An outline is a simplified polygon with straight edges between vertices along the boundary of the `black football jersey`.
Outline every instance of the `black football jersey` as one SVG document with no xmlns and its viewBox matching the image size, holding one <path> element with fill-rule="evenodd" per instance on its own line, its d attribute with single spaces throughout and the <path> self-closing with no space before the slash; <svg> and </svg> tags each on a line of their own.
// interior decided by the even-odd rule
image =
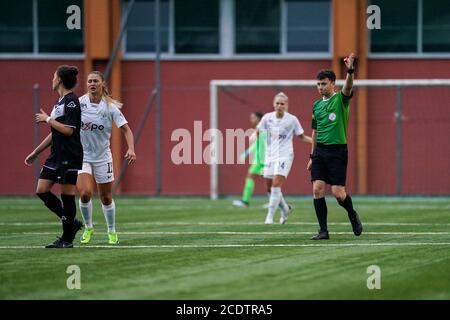
<svg viewBox="0 0 450 320">
<path fill-rule="evenodd" d="M 83 160 L 83 151 L 80 139 L 81 117 L 81 110 L 78 98 L 72 91 L 61 98 L 53 108 L 50 117 L 66 126 L 74 129 L 74 130 L 71 136 L 67 136 L 52 128 L 51 127 L 52 137 L 51 154 L 47 159 L 44 166 L 50 169 L 56 170 L 65 169 L 81 169 Z"/>
</svg>

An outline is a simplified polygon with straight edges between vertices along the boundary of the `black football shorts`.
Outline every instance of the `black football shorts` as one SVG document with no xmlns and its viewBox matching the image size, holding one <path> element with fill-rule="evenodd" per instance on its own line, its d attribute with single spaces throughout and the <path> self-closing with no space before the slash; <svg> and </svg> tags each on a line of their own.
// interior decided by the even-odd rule
<svg viewBox="0 0 450 320">
<path fill-rule="evenodd" d="M 311 181 L 320 180 L 324 181 L 330 185 L 345 186 L 346 182 L 346 177 L 348 158 L 348 152 L 347 145 L 331 145 L 317 144 L 317 145 L 312 156 Z"/>
<path fill-rule="evenodd" d="M 46 167 L 44 166 L 41 171 L 39 179 L 49 180 L 53 181 L 53 182 L 61 184 L 65 184 L 76 185 L 78 174 L 78 170 L 76 169 L 58 169 L 54 170 Z"/>
</svg>

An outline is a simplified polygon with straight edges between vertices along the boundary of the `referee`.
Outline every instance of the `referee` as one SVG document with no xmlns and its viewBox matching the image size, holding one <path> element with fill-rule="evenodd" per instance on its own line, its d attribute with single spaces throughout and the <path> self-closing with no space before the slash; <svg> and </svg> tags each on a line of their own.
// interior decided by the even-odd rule
<svg viewBox="0 0 450 320">
<path fill-rule="evenodd" d="M 41 152 L 51 146 L 51 154 L 46 160 L 41 171 L 36 190 L 36 194 L 44 203 L 47 208 L 58 216 L 62 223 L 63 233 L 55 242 L 48 244 L 45 248 L 72 248 L 76 233 L 81 229 L 83 224 L 75 218 L 76 212 L 75 194 L 78 171 L 82 167 L 83 157 L 83 151 L 80 139 L 81 117 L 81 112 L 79 100 L 72 90 L 77 84 L 78 69 L 73 66 L 62 65 L 57 68 L 52 81 L 52 89 L 59 94 L 59 100 L 54 106 L 50 116 L 41 109 L 41 112 L 36 114 L 36 123 L 47 123 L 51 129 L 51 133 L 43 141 L 25 160 L 25 164 L 31 165 Z M 55 183 L 61 184 L 61 201 L 51 190 Z"/>
<path fill-rule="evenodd" d="M 325 184 L 331 185 L 331 190 L 338 203 L 347 211 L 354 235 L 359 236 L 362 232 L 363 228 L 357 213 L 353 207 L 352 200 L 345 190 L 348 157 L 347 140 L 347 131 L 349 115 L 349 104 L 353 94 L 352 90 L 353 84 L 354 64 L 355 56 L 352 52 L 349 57 L 344 59 L 347 70 L 347 74 L 344 86 L 340 92 L 335 92 L 335 86 L 336 74 L 330 70 L 321 70 L 317 76 L 317 87 L 322 98 L 314 103 L 312 118 L 312 150 L 307 168 L 311 173 L 311 180 L 313 184 L 314 207 L 320 227 L 319 233 L 310 240 L 320 240 L 329 239 L 327 224 L 327 207 L 325 199 Z"/>
</svg>

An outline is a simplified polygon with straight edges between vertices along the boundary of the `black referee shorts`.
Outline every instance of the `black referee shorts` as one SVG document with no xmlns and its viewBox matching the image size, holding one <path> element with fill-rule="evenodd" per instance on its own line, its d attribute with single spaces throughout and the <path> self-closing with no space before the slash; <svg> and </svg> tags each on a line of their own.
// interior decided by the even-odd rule
<svg viewBox="0 0 450 320">
<path fill-rule="evenodd" d="M 320 180 L 324 181 L 328 184 L 332 185 L 345 186 L 346 182 L 346 177 L 348 158 L 348 150 L 346 144 L 326 145 L 318 143 L 312 156 L 311 181 Z"/>
<path fill-rule="evenodd" d="M 45 167 L 43 167 L 40 174 L 40 179 L 49 180 L 53 181 L 53 182 L 61 184 L 65 184 L 76 185 L 78 174 L 78 170 L 76 169 L 59 169 L 53 170 L 49 168 Z"/>
</svg>

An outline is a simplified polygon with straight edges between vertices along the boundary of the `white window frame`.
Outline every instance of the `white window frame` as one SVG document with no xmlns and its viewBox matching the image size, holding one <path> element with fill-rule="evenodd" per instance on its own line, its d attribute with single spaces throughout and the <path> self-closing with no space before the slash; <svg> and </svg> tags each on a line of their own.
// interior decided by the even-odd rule
<svg viewBox="0 0 450 320">
<path fill-rule="evenodd" d="M 369 30 L 368 39 L 368 58 L 371 59 L 435 59 L 450 58 L 450 52 L 434 53 L 423 52 L 423 0 L 418 0 L 417 5 L 417 33 L 416 37 L 417 41 L 416 52 L 406 52 L 400 53 L 393 52 L 379 53 L 373 53 L 371 50 L 371 32 L 376 32 L 376 30 L 374 31 Z"/>
<path fill-rule="evenodd" d="M 161 52 L 161 60 L 222 60 L 291 60 L 295 59 L 302 60 L 326 60 L 332 58 L 333 46 L 333 32 L 331 0 L 330 1 L 330 17 L 329 48 L 328 52 L 287 52 L 287 21 L 286 19 L 287 15 L 286 0 L 280 0 L 280 13 L 281 17 L 280 24 L 280 53 L 272 54 L 255 54 L 251 53 L 239 54 L 235 52 L 235 0 L 219 0 L 219 53 L 215 54 L 176 54 L 174 49 L 175 45 L 174 4 L 174 0 L 169 0 L 169 52 Z M 123 60 L 143 61 L 156 59 L 156 53 L 134 53 L 126 52 L 126 37 L 124 37 L 124 41 L 122 49 Z"/>
<path fill-rule="evenodd" d="M 12 52 L 0 53 L 0 60 L 25 60 L 23 59 L 32 60 L 59 60 L 57 59 L 66 60 L 83 60 L 85 57 L 84 51 L 83 53 L 39 53 L 39 33 L 38 10 L 38 0 L 33 0 L 32 5 L 32 16 L 33 38 L 33 52 L 21 53 L 23 52 L 18 53 Z M 85 35 L 83 31 L 83 39 Z"/>
</svg>

